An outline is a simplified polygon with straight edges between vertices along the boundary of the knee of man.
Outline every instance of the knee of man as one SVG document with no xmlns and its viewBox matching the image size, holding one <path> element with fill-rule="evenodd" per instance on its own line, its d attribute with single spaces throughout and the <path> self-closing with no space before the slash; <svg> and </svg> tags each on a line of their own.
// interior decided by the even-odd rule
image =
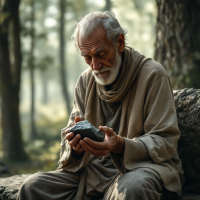
<svg viewBox="0 0 200 200">
<path fill-rule="evenodd" d="M 25 190 L 27 191 L 28 189 L 29 191 L 37 188 L 40 184 L 39 185 L 40 180 L 39 177 L 41 176 L 42 172 L 37 172 L 39 173 L 36 173 L 30 176 L 25 180 L 21 186 L 20 191 Z"/>
<path fill-rule="evenodd" d="M 127 193 L 134 193 L 135 195 L 140 194 L 142 193 L 145 188 L 145 184 L 144 180 L 140 179 L 137 179 L 137 181 L 133 179 L 134 180 L 128 180 L 130 179 L 123 181 L 123 183 L 118 184 L 119 189 L 126 192 Z"/>
<path fill-rule="evenodd" d="M 118 184 L 118 189 L 124 192 L 129 196 L 129 195 L 133 196 L 133 194 L 135 198 L 143 197 L 147 195 L 146 193 L 150 190 L 154 191 L 152 190 L 154 190 L 153 186 L 154 187 L 151 183 L 152 182 L 150 178 L 149 177 L 145 177 L 140 174 L 133 172 L 131 172 L 126 174 L 121 177 L 120 178 Z"/>
</svg>

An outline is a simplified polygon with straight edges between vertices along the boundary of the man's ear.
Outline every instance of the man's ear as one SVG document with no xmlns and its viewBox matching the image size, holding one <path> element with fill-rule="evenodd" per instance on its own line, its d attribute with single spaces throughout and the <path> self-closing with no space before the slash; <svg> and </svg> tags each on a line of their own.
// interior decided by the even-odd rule
<svg viewBox="0 0 200 200">
<path fill-rule="evenodd" d="M 124 51 L 125 47 L 125 38 L 124 34 L 121 33 L 121 35 L 120 33 L 117 39 L 117 43 L 119 52 L 122 53 Z"/>
</svg>

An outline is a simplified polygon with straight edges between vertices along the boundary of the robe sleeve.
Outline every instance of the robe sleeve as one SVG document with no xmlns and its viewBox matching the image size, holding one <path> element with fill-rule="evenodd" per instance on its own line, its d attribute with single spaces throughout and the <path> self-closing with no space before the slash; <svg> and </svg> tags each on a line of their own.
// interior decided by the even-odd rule
<svg viewBox="0 0 200 200">
<path fill-rule="evenodd" d="M 176 152 L 177 144 L 178 140 L 180 136 L 180 132 L 178 128 L 176 112 L 173 95 L 170 82 L 168 76 L 162 75 L 152 85 L 147 93 L 144 106 L 144 123 L 144 134 L 140 137 L 134 138 L 132 139 L 124 138 L 125 142 L 125 148 L 124 153 L 122 158 L 120 158 L 115 154 L 111 153 L 112 158 L 120 172 L 124 173 L 128 170 L 132 170 L 134 165 L 139 162 L 148 161 L 153 161 L 153 163 L 159 164 L 168 161 L 172 159 Z"/>
<path fill-rule="evenodd" d="M 85 88 L 84 77 L 80 76 L 77 82 L 75 89 L 74 105 L 71 113 L 69 118 L 68 125 L 64 128 L 61 131 L 61 144 L 60 159 L 58 163 L 59 165 L 58 169 L 64 169 L 67 171 L 72 172 L 76 172 L 80 170 L 91 160 L 93 156 L 85 152 L 81 158 L 79 159 L 72 157 L 72 149 L 65 137 L 66 135 L 65 131 L 69 128 L 71 128 L 75 123 L 75 119 L 78 115 L 82 120 L 86 119 L 84 118 L 85 112 L 84 106 L 85 94 Z"/>
</svg>

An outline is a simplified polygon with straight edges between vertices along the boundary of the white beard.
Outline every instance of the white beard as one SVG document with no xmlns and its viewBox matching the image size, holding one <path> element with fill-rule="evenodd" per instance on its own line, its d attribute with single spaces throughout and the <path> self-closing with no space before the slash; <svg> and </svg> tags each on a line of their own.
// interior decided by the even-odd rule
<svg viewBox="0 0 200 200">
<path fill-rule="evenodd" d="M 118 75 L 120 68 L 121 64 L 121 60 L 122 60 L 120 55 L 119 54 L 117 50 L 116 49 L 116 54 L 113 65 L 112 67 L 104 67 L 99 70 L 93 70 L 92 73 L 94 77 L 96 82 L 101 85 L 108 85 L 114 82 L 116 79 Z M 106 71 L 110 71 L 110 73 L 108 76 L 98 75 L 101 77 L 99 77 L 95 74 L 101 73 Z"/>
</svg>

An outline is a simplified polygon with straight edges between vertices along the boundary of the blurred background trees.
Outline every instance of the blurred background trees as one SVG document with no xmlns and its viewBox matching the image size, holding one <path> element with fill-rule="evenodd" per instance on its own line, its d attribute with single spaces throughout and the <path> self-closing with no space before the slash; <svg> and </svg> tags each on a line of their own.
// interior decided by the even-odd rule
<svg viewBox="0 0 200 200">
<path fill-rule="evenodd" d="M 35 27 L 34 29 L 35 23 L 35 0 L 32 0 L 28 3 L 30 3 L 30 39 L 30 44 L 29 59 L 28 66 L 30 70 L 30 77 L 31 89 L 30 87 L 31 93 L 31 117 L 30 124 L 31 128 L 30 135 L 31 139 L 36 139 L 37 135 L 36 131 L 35 122 L 34 115 L 35 117 L 35 84 L 34 79 L 35 61 L 34 57 L 35 39 Z"/>
<path fill-rule="evenodd" d="M 67 6 L 66 0 L 59 0 L 59 7 L 60 11 L 59 16 L 59 47 L 60 68 L 61 83 L 63 96 L 64 97 L 64 101 L 66 105 L 66 109 L 69 114 L 71 110 L 70 102 L 70 98 L 67 85 L 68 85 L 68 75 L 66 72 L 66 64 L 65 60 L 66 56 L 66 46 L 67 44 L 65 38 L 67 34 L 65 32 L 65 25 L 67 24 L 65 19 L 65 15 Z"/>
<path fill-rule="evenodd" d="M 127 37 L 127 44 L 148 57 L 154 58 L 164 66 L 171 77 L 174 89 L 178 88 L 191 87 L 200 88 L 200 25 L 199 0 L 195 0 L 191 2 L 188 0 L 180 1 L 176 0 L 172 1 L 160 0 L 100 0 L 96 1 L 88 0 L 20 0 L 0 0 L 0 104 L 1 108 L 0 147 L 0 160 L 4 159 L 12 169 L 13 173 L 21 173 L 52 170 L 56 169 L 59 155 L 60 145 L 60 131 L 67 123 L 69 114 L 73 105 L 74 88 L 78 77 L 88 66 L 87 66 L 72 42 L 70 42 L 75 24 L 79 18 L 92 11 L 102 11 L 109 10 L 115 13 L 122 26 L 128 30 Z M 5 158 L 21 160 L 25 159 L 29 156 L 29 162 L 19 163 L 15 162 L 11 163 L 5 160 Z"/>
<path fill-rule="evenodd" d="M 105 0 L 105 6 L 104 10 L 107 11 L 111 11 L 111 0 Z"/>
</svg>

